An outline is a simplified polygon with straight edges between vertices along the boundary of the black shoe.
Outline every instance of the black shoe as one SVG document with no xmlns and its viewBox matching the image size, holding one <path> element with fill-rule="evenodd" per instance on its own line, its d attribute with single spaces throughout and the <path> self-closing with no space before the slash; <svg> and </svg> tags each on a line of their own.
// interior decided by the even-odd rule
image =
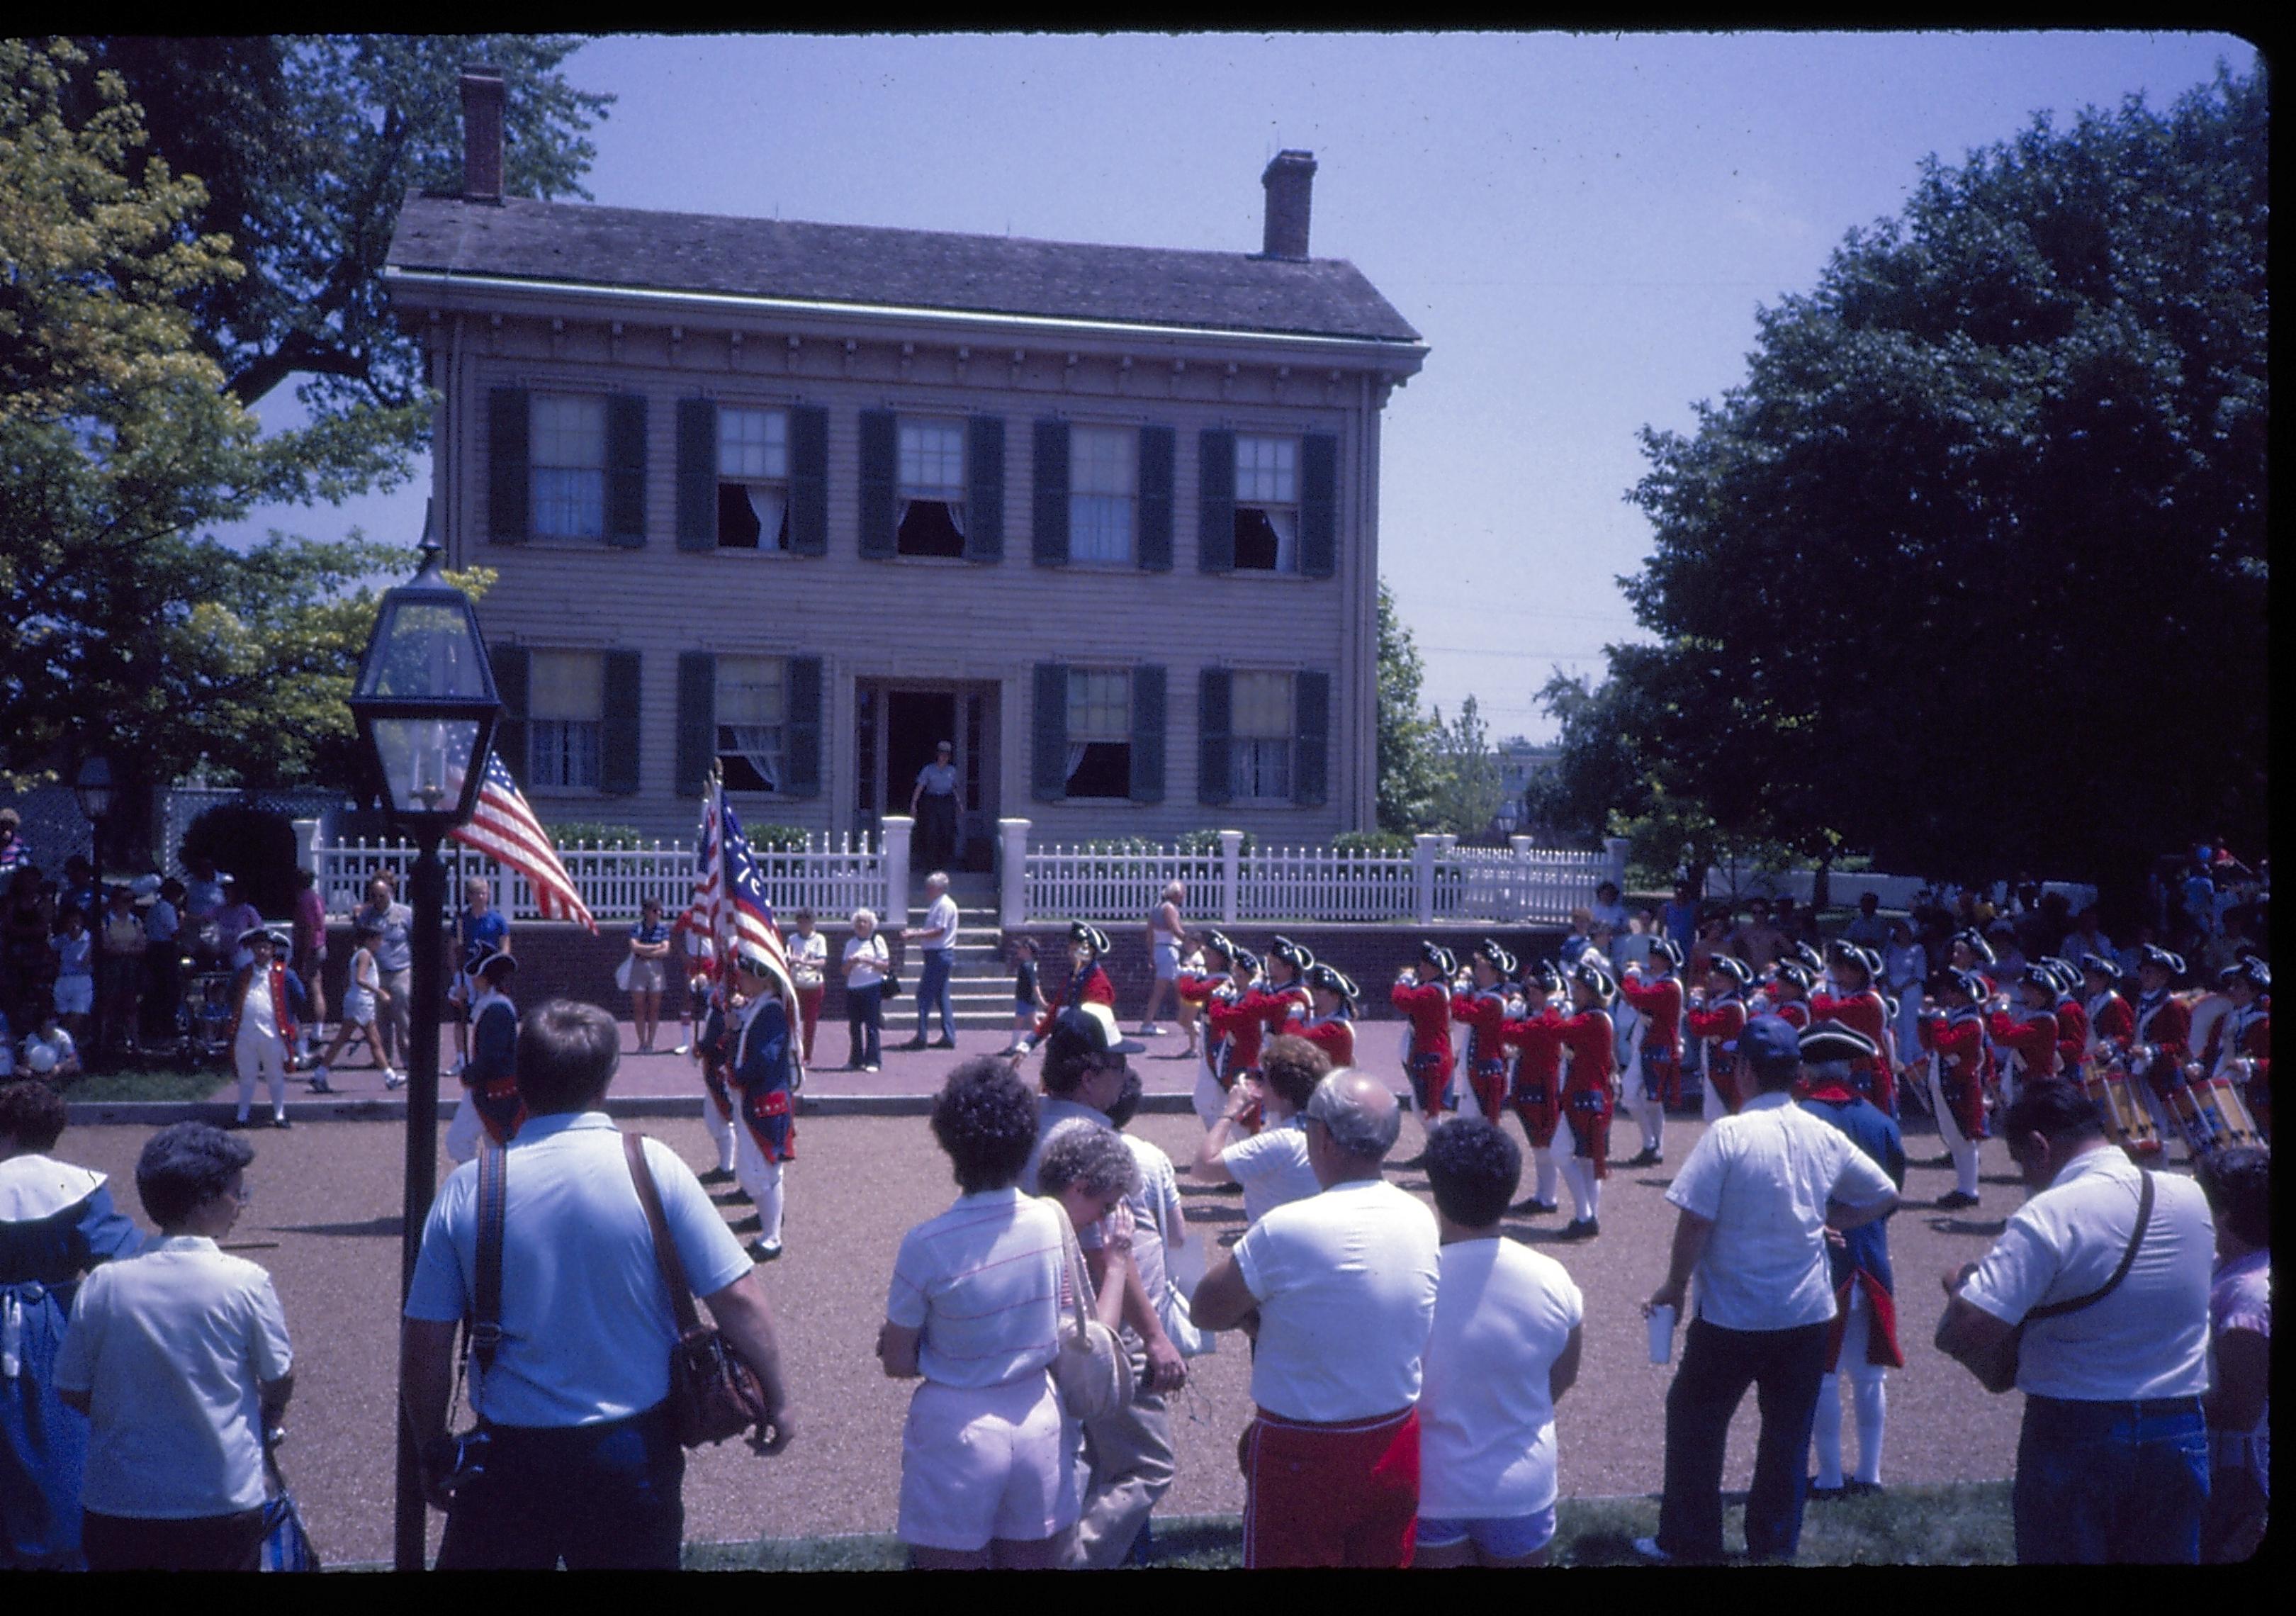
<svg viewBox="0 0 2296 1616">
<path fill-rule="evenodd" d="M 1845 1482 L 1842 1487 L 1830 1488 L 1821 1487 L 1813 1477 L 1806 1485 L 1806 1498 L 1817 1501 L 1830 1501 L 1838 1500 L 1849 1496 L 1850 1484 Z"/>
<path fill-rule="evenodd" d="M 745 1189 L 738 1188 L 719 1199 L 719 1204 L 724 1205 L 740 1204 L 746 1205 L 754 1203 L 754 1197 Z"/>
<path fill-rule="evenodd" d="M 283 1130 L 291 1128 L 292 1125 L 291 1120 L 283 1114 L 273 1117 L 270 1125 L 273 1128 Z"/>
<path fill-rule="evenodd" d="M 930 1047 L 939 1050 L 955 1050 L 958 1046 L 953 1038 L 943 1038 L 934 1042 Z"/>
<path fill-rule="evenodd" d="M 923 1038 L 917 1038 L 893 1047 L 905 1052 L 924 1051 L 930 1046 Z"/>
<path fill-rule="evenodd" d="M 760 1216 L 754 1213 L 744 1218 L 735 1220 L 727 1226 L 732 1233 L 753 1233 L 761 1231 L 762 1226 Z"/>
<path fill-rule="evenodd" d="M 1553 1215 L 1560 1210 L 1557 1203 L 1540 1200 L 1534 1195 L 1519 1202 L 1510 1210 L 1518 1214 L 1534 1216 Z"/>
<path fill-rule="evenodd" d="M 1636 1155 L 1616 1165 L 1627 1169 L 1640 1169 L 1662 1164 L 1663 1158 L 1660 1153 L 1646 1146 Z"/>
<path fill-rule="evenodd" d="M 1973 1207 L 1980 1204 L 1980 1196 L 1962 1192 L 1956 1189 L 1939 1197 L 1932 1203 L 1937 1210 L 1953 1210 Z"/>
<path fill-rule="evenodd" d="M 778 1260 L 783 1254 L 783 1244 L 779 1242 L 768 1243 L 758 1239 L 749 1243 L 745 1251 L 754 1262 L 761 1264 Z"/>
<path fill-rule="evenodd" d="M 1848 1496 L 1853 1497 L 1879 1497 L 1886 1490 L 1881 1483 L 1858 1481 L 1853 1478 L 1845 1481 L 1845 1490 Z"/>
<path fill-rule="evenodd" d="M 1557 1238 L 1564 1240 L 1579 1241 L 1592 1238 L 1599 1235 L 1599 1221 L 1595 1219 L 1574 1219 L 1557 1233 Z"/>
<path fill-rule="evenodd" d="M 1950 1169 L 1955 1164 L 1951 1153 L 1948 1152 L 1935 1157 L 1912 1161 L 1908 1165 L 1924 1169 Z"/>
<path fill-rule="evenodd" d="M 236 1117 L 222 1125 L 226 1131 L 239 1131 L 250 1129 L 258 1126 L 251 1118 Z"/>
<path fill-rule="evenodd" d="M 715 1169 L 699 1175 L 699 1181 L 705 1185 L 714 1185 L 733 1182 L 736 1177 L 734 1171 L 729 1169 Z"/>
</svg>

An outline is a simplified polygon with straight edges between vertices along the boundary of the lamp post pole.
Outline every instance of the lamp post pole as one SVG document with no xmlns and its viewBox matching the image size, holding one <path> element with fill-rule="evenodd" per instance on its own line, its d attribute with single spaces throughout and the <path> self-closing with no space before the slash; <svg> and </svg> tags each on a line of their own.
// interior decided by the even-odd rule
<svg viewBox="0 0 2296 1616">
<path fill-rule="evenodd" d="M 405 1152 L 401 1290 L 402 1310 L 411 1285 L 425 1221 L 435 1193 L 438 1150 L 439 1024 L 443 1007 L 442 945 L 446 871 L 438 855 L 439 833 L 426 830 L 421 835 L 409 883 L 414 914 L 406 1124 Z M 414 1434 L 406 1416 L 402 1401 L 397 1464 L 394 1567 L 401 1571 L 424 1569 L 428 1515 Z"/>
</svg>

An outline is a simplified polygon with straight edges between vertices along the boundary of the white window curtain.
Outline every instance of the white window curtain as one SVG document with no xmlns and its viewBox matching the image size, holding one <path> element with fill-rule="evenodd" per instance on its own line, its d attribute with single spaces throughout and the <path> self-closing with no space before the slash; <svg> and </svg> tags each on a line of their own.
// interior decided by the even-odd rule
<svg viewBox="0 0 2296 1616">
<path fill-rule="evenodd" d="M 721 756 L 739 757 L 755 769 L 767 790 L 778 790 L 783 743 L 783 665 L 777 659 L 727 656 L 719 658 L 716 699 L 718 750 Z"/>
<path fill-rule="evenodd" d="M 1067 747 L 1065 781 L 1072 783 L 1086 755 L 1086 745 L 1072 742 Z"/>
<path fill-rule="evenodd" d="M 921 504 L 939 504 L 945 511 L 951 528 L 961 537 L 965 533 L 964 507 L 961 503 L 950 501 L 911 499 L 903 500 L 898 522 L 906 523 L 914 507 Z"/>
<path fill-rule="evenodd" d="M 1296 510 L 1268 508 L 1263 511 L 1277 538 L 1275 571 L 1289 572 L 1297 570 L 1297 545 L 1299 521 Z"/>
<path fill-rule="evenodd" d="M 779 486 L 751 484 L 744 488 L 750 510 L 759 524 L 759 545 L 761 548 L 778 548 L 787 502 L 787 491 Z"/>
</svg>

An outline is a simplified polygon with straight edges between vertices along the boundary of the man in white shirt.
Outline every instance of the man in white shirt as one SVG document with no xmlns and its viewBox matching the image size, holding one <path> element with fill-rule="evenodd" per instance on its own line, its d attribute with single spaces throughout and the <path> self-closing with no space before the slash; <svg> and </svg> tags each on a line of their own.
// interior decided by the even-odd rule
<svg viewBox="0 0 2296 1616">
<path fill-rule="evenodd" d="M 2208 1490 L 2209 1446 L 2200 1399 L 2209 1389 L 2209 1304 L 2215 1230 L 2203 1193 L 2189 1178 L 2144 1172 L 2104 1138 L 2095 1109 L 2074 1084 L 2030 1084 L 2009 1109 L 2001 1131 L 2031 1194 L 1986 1258 L 1944 1281 L 1949 1301 L 1935 1338 L 1939 1349 L 1974 1366 L 1997 1355 L 2020 1324 L 2015 1385 L 2027 1395 L 2013 1499 L 2020 1563 L 2196 1563 Z M 2152 1202 L 2140 1240 L 2136 1237 L 2147 1179 Z"/>
<path fill-rule="evenodd" d="M 1252 1389 L 1257 1413 L 1242 1445 L 1248 1491 L 1243 1531 L 1245 1566 L 1406 1566 L 1412 1557 L 1419 1497 L 1419 1393 L 1439 1276 L 1436 1223 L 1423 1204 L 1383 1179 L 1381 1164 L 1400 1130 L 1400 1106 L 1382 1080 L 1345 1068 L 1323 1079 L 1305 1112 L 1308 1149 L 1323 1194 L 1275 1209 L 1250 1231 L 1196 1288 L 1191 1313 L 1202 1328 L 1239 1328 L 1257 1316 Z"/>
<path fill-rule="evenodd" d="M 1262 1050 L 1257 1078 L 1237 1082 L 1203 1140 L 1192 1170 L 1200 1184 L 1235 1183 L 1242 1188 L 1246 1225 L 1256 1224 L 1274 1208 L 1318 1194 L 1322 1186 L 1309 1159 L 1303 1113 L 1317 1086 L 1332 1069 L 1328 1057 L 1307 1039 L 1286 1034 L 1268 1039 Z M 1259 1131 L 1241 1136 L 1242 1116 L 1257 1103 L 1263 1112 Z"/>
<path fill-rule="evenodd" d="M 668 1409 L 669 1353 L 677 1338 L 675 1313 L 621 1135 L 603 1108 L 619 1059 L 619 1030 L 611 1016 L 594 1006 L 554 999 L 523 1017 L 517 1044 L 518 1087 L 529 1114 L 504 1151 L 500 1345 L 469 1381 L 470 1403 L 488 1434 L 484 1472 L 448 1489 L 456 1445 L 447 1433 L 456 1328 L 473 1311 L 480 1223 L 476 1162 L 455 1169 L 431 1205 L 405 1310 L 399 1368 L 407 1418 L 422 1455 L 426 1497 L 448 1513 L 440 1569 L 676 1569 L 682 1540 L 684 1457 Z M 691 1171 L 668 1146 L 648 1139 L 642 1153 L 688 1283 L 732 1349 L 760 1378 L 769 1412 L 750 1440 L 758 1453 L 778 1453 L 792 1435 L 772 1315 L 746 1255 Z"/>
<path fill-rule="evenodd" d="M 1464 1118 L 1445 1127 L 1429 1143 L 1426 1167 L 1435 1198 L 1440 1242 L 1440 1279 L 1420 1401 L 1422 1473 L 1414 1569 L 1544 1565 L 1554 1530 L 1558 1479 L 1554 1403 L 1575 1381 L 1581 1350 L 1582 1294 L 1560 1263 L 1501 1235 L 1499 1224 L 1520 1183 L 1522 1156 L 1510 1137 L 1489 1121 Z"/>
<path fill-rule="evenodd" d="M 929 1047 L 926 1036 L 929 1013 L 937 1005 L 940 1014 L 941 1038 L 930 1047 L 955 1049 L 954 1017 L 948 991 L 953 958 L 952 951 L 959 926 L 959 909 L 949 893 L 950 877 L 937 870 L 928 876 L 926 886 L 928 906 L 924 926 L 903 931 L 903 940 L 920 944 L 923 958 L 916 995 L 917 1033 L 903 1048 L 915 1052 Z"/>
<path fill-rule="evenodd" d="M 1763 1417 L 1744 1522 L 1749 1556 L 1791 1561 L 1797 1548 L 1805 1495 L 1805 1464 L 1836 1302 L 1826 1252 L 1827 1229 L 1846 1230 L 1888 1214 L 1898 1203 L 1891 1180 L 1847 1136 L 1794 1105 L 1792 1090 L 1804 1059 L 1851 1058 L 1827 1045 L 1831 1023 L 1821 1023 L 1805 1038 L 1780 1017 L 1751 1020 L 1737 1043 L 1742 1064 L 1757 1091 L 1738 1113 L 1717 1120 L 1693 1149 L 1666 1194 L 1679 1210 L 1668 1276 L 1644 1309 L 1682 1309 L 1693 1272 L 1698 1284 L 1679 1369 L 1668 1394 L 1665 1482 L 1658 1535 L 1635 1544 L 1646 1560 L 1714 1562 L 1723 1555 L 1720 1486 L 1728 1423 L 1750 1385 L 1757 1388 Z"/>
</svg>

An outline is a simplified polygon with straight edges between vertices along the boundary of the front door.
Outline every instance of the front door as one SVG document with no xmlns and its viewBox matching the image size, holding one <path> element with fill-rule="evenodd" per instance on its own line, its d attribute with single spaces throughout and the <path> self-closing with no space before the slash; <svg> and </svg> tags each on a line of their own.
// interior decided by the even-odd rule
<svg viewBox="0 0 2296 1616">
<path fill-rule="evenodd" d="M 856 688 L 856 755 L 862 764 L 857 803 L 863 829 L 876 831 L 886 815 L 909 816 L 920 771 L 934 761 L 939 742 L 952 742 L 958 772 L 957 847 L 950 861 L 959 869 L 987 871 L 993 866 L 996 804 L 996 686 L 989 684 L 925 684 L 905 681 L 864 680 Z M 924 857 L 920 842 L 913 857 Z"/>
</svg>

